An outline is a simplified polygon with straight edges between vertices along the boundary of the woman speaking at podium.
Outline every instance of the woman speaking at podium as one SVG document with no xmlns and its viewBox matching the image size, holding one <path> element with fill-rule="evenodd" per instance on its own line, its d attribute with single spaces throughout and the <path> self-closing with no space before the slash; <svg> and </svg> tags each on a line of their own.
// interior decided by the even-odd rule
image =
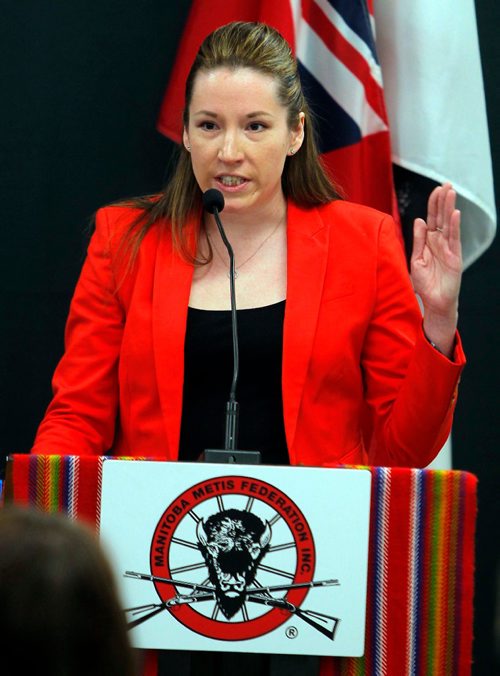
<svg viewBox="0 0 500 676">
<path fill-rule="evenodd" d="M 225 205 L 221 217 L 235 256 L 240 355 L 238 394 L 240 413 L 239 449 L 260 449 L 264 463 L 332 466 L 341 463 L 424 467 L 435 457 L 450 431 L 457 386 L 464 358 L 456 328 L 458 296 L 462 269 L 458 213 L 451 185 L 436 188 L 429 199 L 427 220 L 416 219 L 410 278 L 395 224 L 388 215 L 341 199 L 319 161 L 312 120 L 289 45 L 275 30 L 263 24 L 233 23 L 216 30 L 203 42 L 186 82 L 183 143 L 175 172 L 162 194 L 99 209 L 89 251 L 72 301 L 66 332 L 66 350 L 53 378 L 54 397 L 39 428 L 33 452 L 63 454 L 111 454 L 174 460 L 196 460 L 205 448 L 222 448 L 225 404 L 231 383 L 233 363 L 228 269 L 229 260 L 212 215 L 202 210 L 202 193 L 215 188 L 222 193 Z"/>
</svg>

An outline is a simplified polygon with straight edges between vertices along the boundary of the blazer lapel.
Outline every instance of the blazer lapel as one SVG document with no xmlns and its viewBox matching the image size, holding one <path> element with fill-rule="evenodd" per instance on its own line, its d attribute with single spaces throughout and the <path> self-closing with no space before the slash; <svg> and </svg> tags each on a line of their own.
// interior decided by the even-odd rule
<svg viewBox="0 0 500 676">
<path fill-rule="evenodd" d="M 170 237 L 163 233 L 159 238 L 155 266 L 153 296 L 153 314 L 152 321 L 153 343 L 158 389 L 168 445 L 167 454 L 170 461 L 178 458 L 178 451 L 182 410 L 184 367 L 184 344 L 189 298 L 194 266 L 185 262 L 173 250 Z"/>
<path fill-rule="evenodd" d="M 313 344 L 323 288 L 328 252 L 328 231 L 316 208 L 302 209 L 290 202 L 288 206 L 287 241 L 287 296 L 284 325 L 282 386 L 285 429 L 291 464 L 296 464 L 296 454 L 293 445 L 303 389 L 307 374 Z"/>
</svg>

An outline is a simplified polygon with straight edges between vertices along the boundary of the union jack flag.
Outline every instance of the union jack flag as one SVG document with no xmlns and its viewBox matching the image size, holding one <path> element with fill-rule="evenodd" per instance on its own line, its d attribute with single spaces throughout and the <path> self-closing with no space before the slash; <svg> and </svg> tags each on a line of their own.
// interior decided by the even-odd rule
<svg viewBox="0 0 500 676">
<path fill-rule="evenodd" d="M 158 130 L 176 142 L 180 141 L 185 80 L 198 48 L 203 39 L 217 27 L 234 20 L 261 21 L 274 26 L 289 42 L 297 58 L 303 87 L 318 124 L 320 150 L 327 168 L 348 199 L 369 205 L 397 216 L 393 182 L 388 124 L 384 101 L 380 66 L 377 58 L 373 29 L 373 0 L 211 0 L 194 0 L 189 15 L 158 120 Z"/>
</svg>

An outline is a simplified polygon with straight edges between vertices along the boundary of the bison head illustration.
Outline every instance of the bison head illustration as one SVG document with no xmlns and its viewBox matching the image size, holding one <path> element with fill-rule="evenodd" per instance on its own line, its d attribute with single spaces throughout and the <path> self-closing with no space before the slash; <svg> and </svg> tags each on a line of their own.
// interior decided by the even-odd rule
<svg viewBox="0 0 500 676">
<path fill-rule="evenodd" d="M 228 509 L 211 516 L 206 520 L 199 520 L 197 527 L 198 546 L 204 557 L 215 592 L 219 607 L 227 619 L 233 617 L 244 604 L 246 587 L 254 581 L 257 566 L 268 550 L 271 537 L 271 528 L 268 522 L 244 510 Z"/>
</svg>

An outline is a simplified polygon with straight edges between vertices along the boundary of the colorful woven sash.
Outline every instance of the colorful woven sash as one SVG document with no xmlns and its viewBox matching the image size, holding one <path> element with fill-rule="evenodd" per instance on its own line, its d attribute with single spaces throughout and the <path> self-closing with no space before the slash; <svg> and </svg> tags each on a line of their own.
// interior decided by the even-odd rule
<svg viewBox="0 0 500 676">
<path fill-rule="evenodd" d="M 370 468 L 373 476 L 365 656 L 361 658 L 323 658 L 320 676 L 467 676 L 471 668 L 473 575 L 474 569 L 474 539 L 476 512 L 476 478 L 467 472 L 376 468 Z M 99 529 L 100 495 L 103 457 L 31 456 L 17 455 L 9 464 L 6 485 L 7 499 L 36 506 L 46 511 L 65 511 L 73 518 L 86 520 Z M 151 654 L 145 676 L 155 674 L 155 658 Z"/>
</svg>

